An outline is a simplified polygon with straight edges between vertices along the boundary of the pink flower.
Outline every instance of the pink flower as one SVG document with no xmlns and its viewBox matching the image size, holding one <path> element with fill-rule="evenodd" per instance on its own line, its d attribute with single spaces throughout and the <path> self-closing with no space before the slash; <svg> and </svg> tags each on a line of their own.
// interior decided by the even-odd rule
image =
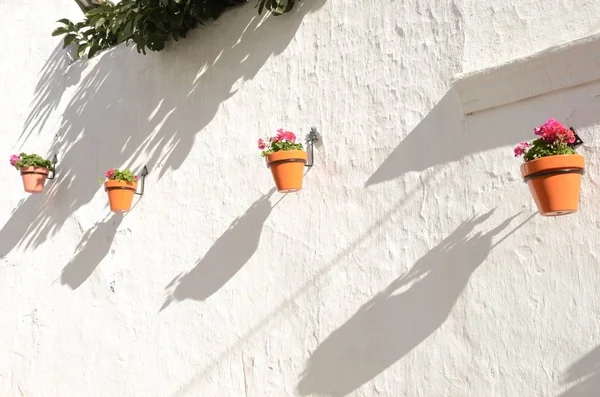
<svg viewBox="0 0 600 397">
<path fill-rule="evenodd" d="M 260 150 L 264 150 L 266 148 L 266 144 L 262 138 L 258 139 L 258 147 Z"/>
<path fill-rule="evenodd" d="M 565 141 L 570 144 L 574 143 L 576 140 L 575 135 L 573 131 L 569 129 L 569 130 L 566 131 L 565 136 Z"/>
<path fill-rule="evenodd" d="M 20 156 L 16 155 L 11 155 L 10 158 L 10 162 L 11 166 L 15 166 L 16 163 L 20 160 Z"/>
<path fill-rule="evenodd" d="M 284 131 L 283 129 L 279 129 L 276 138 L 278 141 L 282 141 L 295 142 L 296 138 L 295 134 L 293 132 L 289 131 Z"/>
<path fill-rule="evenodd" d="M 514 149 L 514 156 L 517 157 L 521 156 L 525 154 L 527 148 L 531 146 L 530 145 L 528 142 L 520 142 Z"/>
<path fill-rule="evenodd" d="M 551 118 L 549 118 L 546 123 L 541 126 L 534 129 L 535 134 L 541 137 L 545 142 L 552 143 L 557 141 L 564 142 L 573 143 L 575 140 L 574 134 L 572 132 L 559 122 Z"/>
<path fill-rule="evenodd" d="M 134 176 L 135 183 L 136 182 L 138 182 L 139 178 L 138 176 Z"/>
<path fill-rule="evenodd" d="M 293 132 L 289 131 L 287 131 L 286 134 L 286 140 L 290 142 L 295 142 L 296 138 L 295 134 Z"/>
<path fill-rule="evenodd" d="M 106 178 L 110 179 L 114 177 L 115 173 L 114 168 L 113 170 L 112 168 L 108 170 L 105 175 L 106 177 Z"/>
</svg>

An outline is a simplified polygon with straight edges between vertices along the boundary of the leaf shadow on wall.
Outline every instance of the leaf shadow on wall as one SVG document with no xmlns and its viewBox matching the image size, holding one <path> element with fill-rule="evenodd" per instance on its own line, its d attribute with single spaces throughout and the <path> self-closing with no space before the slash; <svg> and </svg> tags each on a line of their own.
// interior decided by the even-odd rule
<svg viewBox="0 0 600 397">
<path fill-rule="evenodd" d="M 236 218 L 225 232 L 216 241 L 194 268 L 187 273 L 176 276 L 165 288 L 168 295 L 160 310 L 161 311 L 170 305 L 173 300 L 182 301 L 188 299 L 204 301 L 220 289 L 246 264 L 257 250 L 263 226 L 272 211 L 285 196 L 284 196 L 272 206 L 269 199 L 277 189 L 273 188 L 270 192 L 264 195 L 258 200 L 240 217 Z"/>
<path fill-rule="evenodd" d="M 76 253 L 67 265 L 63 269 L 61 277 L 61 283 L 68 286 L 72 289 L 76 289 L 85 282 L 109 252 L 117 231 L 124 218 L 124 214 L 114 214 L 109 218 L 102 221 L 87 231 L 81 239 L 76 249 Z"/>
<path fill-rule="evenodd" d="M 40 72 L 40 78 L 34 90 L 34 98 L 30 106 L 30 111 L 24 124 L 23 130 L 19 138 L 21 140 L 37 132 L 41 132 L 49 118 L 57 109 L 67 89 L 78 84 L 81 79 L 81 75 L 87 65 L 83 62 L 73 62 L 73 58 L 70 52 L 71 48 L 64 49 L 61 42 L 55 48 Z"/>
<path fill-rule="evenodd" d="M 501 147 L 531 138 L 531 130 L 520 128 L 499 128 L 490 120 L 488 131 L 477 130 L 469 131 L 464 128 L 464 119 L 459 99 L 452 87 L 419 124 L 407 135 L 374 173 L 370 176 L 365 185 L 369 186 L 396 179 L 411 171 L 423 171 L 431 167 L 459 160 L 469 155 Z"/>
<path fill-rule="evenodd" d="M 314 395 L 324 395 L 332 397 L 343 397 L 360 387 L 402 358 L 427 338 L 445 322 L 473 272 L 481 265 L 496 244 L 492 245 L 492 238 L 504 230 L 518 214 L 506 220 L 488 233 L 479 232 L 469 237 L 474 228 L 492 215 L 493 210 L 483 215 L 470 219 L 462 224 L 449 236 L 415 263 L 411 270 L 396 280 L 358 310 L 356 314 L 324 340 L 311 355 L 297 387 L 298 392 L 303 396 Z M 531 219 L 534 214 L 499 241 L 502 241 Z M 400 293 L 396 291 L 414 282 L 407 290 Z"/>
<path fill-rule="evenodd" d="M 557 397 L 598 397 L 600 388 L 600 345 L 592 350 L 572 365 L 567 371 L 564 382 L 569 384 L 576 383 Z"/>
<path fill-rule="evenodd" d="M 42 201 L 31 195 L 17 207 L 12 218 L 0 230 L 0 257 L 17 247 L 34 248 L 58 233 L 73 213 L 90 202 L 100 189 L 97 180 L 108 168 L 127 167 L 138 173 L 145 164 L 150 170 L 150 178 L 160 178 L 169 170 L 177 170 L 183 165 L 194 144 L 196 135 L 209 125 L 224 102 L 235 95 L 240 84 L 253 78 L 270 57 L 282 53 L 293 39 L 305 16 L 325 4 L 326 0 L 302 1 L 291 13 L 280 16 L 257 16 L 255 9 L 250 3 L 230 10 L 213 23 L 196 29 L 189 36 L 161 52 L 142 56 L 130 47 L 120 46 L 91 61 L 84 75 L 81 70 L 81 62 L 71 65 L 51 59 L 43 70 L 39 89 L 21 141 L 22 147 L 45 131 L 44 121 L 60 100 L 65 89 L 50 90 L 54 82 L 80 82 L 62 114 L 62 122 L 47 156 L 58 153 L 59 162 L 56 180 L 49 182 Z M 65 67 L 61 74 L 51 66 Z"/>
</svg>

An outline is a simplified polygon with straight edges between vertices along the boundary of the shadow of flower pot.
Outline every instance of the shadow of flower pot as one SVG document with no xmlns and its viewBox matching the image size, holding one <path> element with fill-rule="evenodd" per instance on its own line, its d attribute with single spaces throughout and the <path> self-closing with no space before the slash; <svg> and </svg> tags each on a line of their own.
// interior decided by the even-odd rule
<svg viewBox="0 0 600 397">
<path fill-rule="evenodd" d="M 176 277 L 164 288 L 168 291 L 168 296 L 160 310 L 165 309 L 173 300 L 182 301 L 188 299 L 203 301 L 215 293 L 229 281 L 250 259 L 258 247 L 263 226 L 276 204 L 272 206 L 269 200 L 275 191 L 273 187 L 270 192 L 260 198 L 240 217 L 233 222 L 225 233 L 218 238 L 202 259 L 198 261 L 195 267 L 185 274 Z"/>
<path fill-rule="evenodd" d="M 61 275 L 61 283 L 68 286 L 72 289 L 76 289 L 86 281 L 109 252 L 117 231 L 124 217 L 122 214 L 116 214 L 108 219 L 95 225 L 92 229 L 88 230 L 84 235 L 77 246 L 75 255 L 71 260 L 64 268 Z"/>
</svg>

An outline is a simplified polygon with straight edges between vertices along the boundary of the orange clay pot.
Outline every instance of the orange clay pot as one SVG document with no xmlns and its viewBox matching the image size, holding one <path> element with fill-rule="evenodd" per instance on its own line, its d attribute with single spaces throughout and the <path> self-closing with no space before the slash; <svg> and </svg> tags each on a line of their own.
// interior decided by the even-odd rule
<svg viewBox="0 0 600 397">
<path fill-rule="evenodd" d="M 276 152 L 266 156 L 267 165 L 271 170 L 276 186 L 279 192 L 284 193 L 295 192 L 301 190 L 303 181 L 304 167 L 307 160 L 307 154 L 302 150 L 289 150 Z"/>
<path fill-rule="evenodd" d="M 137 182 L 131 182 L 116 180 L 107 180 L 105 183 L 105 190 L 107 191 L 111 210 L 113 212 L 126 212 L 130 210 L 134 195 L 137 188 Z"/>
<path fill-rule="evenodd" d="M 22 167 L 20 171 L 22 178 L 25 191 L 29 193 L 39 193 L 43 191 L 45 183 L 49 174 L 49 170 L 47 168 L 39 167 Z"/>
<path fill-rule="evenodd" d="M 559 155 L 544 157 L 527 162 L 521 165 L 521 173 L 528 186 L 542 216 L 559 216 L 573 213 L 578 210 L 579 202 L 581 179 L 584 172 L 584 157 L 577 154 L 572 155 Z"/>
</svg>

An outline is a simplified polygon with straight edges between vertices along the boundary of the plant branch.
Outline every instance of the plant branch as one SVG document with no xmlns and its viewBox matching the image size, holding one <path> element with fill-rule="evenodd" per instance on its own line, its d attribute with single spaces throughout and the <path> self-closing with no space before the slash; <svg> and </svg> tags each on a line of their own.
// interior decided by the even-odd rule
<svg viewBox="0 0 600 397">
<path fill-rule="evenodd" d="M 122 43 L 135 43 L 138 53 L 146 54 L 146 49 L 159 52 L 165 48 L 165 43 L 171 39 L 176 40 L 186 37 L 189 31 L 212 20 L 216 19 L 227 9 L 247 2 L 249 0 L 121 0 L 117 5 L 105 0 L 75 0 L 85 14 L 85 20 L 75 23 L 65 18 L 58 21 L 61 25 L 52 32 L 53 37 L 63 35 L 64 48 L 74 44 L 78 46 L 77 58 L 91 58 L 104 51 Z M 279 15 L 291 11 L 297 0 L 257 0 L 258 14 L 265 9 L 275 15 Z"/>
</svg>

